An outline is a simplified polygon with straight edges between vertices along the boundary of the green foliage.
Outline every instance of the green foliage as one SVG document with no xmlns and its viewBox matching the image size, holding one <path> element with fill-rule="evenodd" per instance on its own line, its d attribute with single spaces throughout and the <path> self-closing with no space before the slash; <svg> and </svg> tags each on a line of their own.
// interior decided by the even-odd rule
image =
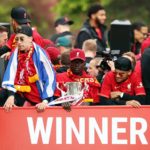
<svg viewBox="0 0 150 150">
<path fill-rule="evenodd" d="M 86 11 L 89 6 L 90 5 L 94 2 L 99 2 L 99 0 L 84 0 L 78 1 L 66 0 L 63 0 L 59 1 L 59 2 L 56 7 L 56 11 L 58 14 L 59 15 L 69 14 L 71 15 L 76 13 L 76 15 L 82 13 L 86 12 Z"/>
<path fill-rule="evenodd" d="M 27 4 L 27 0 L 21 0 L 21 3 L 20 0 L 14 0 L 16 1 L 8 0 L 1 0 L 0 11 L 0 22 L 10 22 L 10 12 L 13 7 L 20 6 L 26 6 Z"/>
<path fill-rule="evenodd" d="M 115 19 L 121 19 L 123 20 L 128 19 L 132 22 L 137 21 L 143 21 L 148 24 L 149 24 L 150 20 L 150 12 L 149 14 L 150 7 L 149 0 L 83 0 L 79 1 L 65 0 L 60 0 L 54 9 L 55 9 L 55 13 L 57 13 L 57 17 L 66 15 L 74 20 L 75 20 L 75 25 L 73 29 L 76 30 L 78 30 L 82 25 L 82 24 L 86 17 L 86 13 L 89 6 L 93 3 L 98 2 L 102 4 L 106 9 L 107 15 L 107 25 L 109 26 L 111 21 Z"/>
<path fill-rule="evenodd" d="M 106 5 L 107 15 L 108 17 L 107 22 L 108 26 L 112 20 L 116 19 L 120 19 L 125 20 L 123 19 L 128 19 L 132 22 L 137 21 L 142 21 L 148 24 L 149 24 L 150 20 L 150 16 L 149 9 L 150 9 L 149 0 L 108 0 L 110 1 L 109 5 Z M 102 0 L 104 1 L 106 0 Z"/>
<path fill-rule="evenodd" d="M 150 20 L 150 12 L 149 14 L 150 7 L 149 0 L 1 0 L 0 11 L 0 22 L 9 22 L 10 20 L 10 12 L 13 6 L 14 7 L 19 6 L 23 6 L 30 12 L 32 19 L 32 24 L 36 26 L 37 26 L 39 32 L 46 37 L 50 37 L 50 34 L 54 33 L 54 27 L 53 29 L 54 20 L 59 17 L 62 16 L 66 16 L 71 19 L 76 23 L 72 26 L 72 32 L 73 30 L 76 34 L 78 30 L 79 30 L 83 23 L 86 18 L 86 16 L 87 10 L 89 6 L 94 3 L 100 3 L 106 8 L 107 14 L 107 25 L 109 26 L 111 21 L 115 19 L 129 19 L 131 22 L 139 20 L 143 20 L 145 23 L 149 24 Z"/>
</svg>

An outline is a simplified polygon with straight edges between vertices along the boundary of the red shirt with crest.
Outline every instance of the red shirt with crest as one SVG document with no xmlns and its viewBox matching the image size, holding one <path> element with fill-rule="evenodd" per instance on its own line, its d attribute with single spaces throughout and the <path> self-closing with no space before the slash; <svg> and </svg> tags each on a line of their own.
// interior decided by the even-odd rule
<svg viewBox="0 0 150 150">
<path fill-rule="evenodd" d="M 141 80 L 138 75 L 134 72 L 130 75 L 126 81 L 119 83 L 116 82 L 115 77 L 115 73 L 111 71 L 107 73 L 102 84 L 100 95 L 106 97 L 106 98 L 110 98 L 110 93 L 116 91 L 124 92 L 125 93 L 133 96 L 136 95 L 145 95 L 145 91 Z"/>
<path fill-rule="evenodd" d="M 83 70 L 82 76 L 74 75 L 69 68 L 68 71 L 63 73 L 58 73 L 56 76 L 56 80 L 59 85 L 59 87 L 65 91 L 66 91 L 66 89 L 64 85 L 64 83 L 69 82 L 79 82 L 83 83 L 83 87 L 85 81 L 88 85 L 88 91 L 86 93 L 85 99 L 86 98 L 94 99 L 93 100 L 94 103 L 98 103 L 99 101 L 99 97 L 98 95 L 100 91 L 100 84 L 97 80 L 97 79 L 92 77 L 85 72 Z M 56 89 L 54 95 L 60 97 L 61 95 L 61 93 L 59 89 Z"/>
</svg>

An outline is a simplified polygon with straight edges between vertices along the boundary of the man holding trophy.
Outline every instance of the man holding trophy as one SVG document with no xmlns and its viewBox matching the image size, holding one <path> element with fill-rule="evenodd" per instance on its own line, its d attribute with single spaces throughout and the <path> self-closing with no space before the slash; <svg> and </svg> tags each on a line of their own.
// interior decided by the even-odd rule
<svg viewBox="0 0 150 150">
<path fill-rule="evenodd" d="M 67 72 L 57 74 L 56 76 L 57 88 L 54 95 L 60 100 L 62 100 L 62 103 L 72 101 L 71 105 L 83 105 L 83 102 L 85 105 L 85 102 L 91 102 L 96 105 L 97 104 L 99 103 L 99 98 L 98 94 L 100 90 L 100 84 L 97 80 L 97 79 L 92 77 L 89 75 L 84 71 L 85 67 L 85 59 L 86 61 L 85 55 L 83 50 L 79 49 L 73 49 L 70 53 L 70 67 L 67 71 Z"/>
</svg>

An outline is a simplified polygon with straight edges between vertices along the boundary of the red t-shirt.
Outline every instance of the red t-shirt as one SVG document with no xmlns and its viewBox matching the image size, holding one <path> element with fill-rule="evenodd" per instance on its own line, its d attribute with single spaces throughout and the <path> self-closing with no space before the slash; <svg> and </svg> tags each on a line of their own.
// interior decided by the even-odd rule
<svg viewBox="0 0 150 150">
<path fill-rule="evenodd" d="M 129 94 L 133 96 L 136 95 L 145 95 L 145 91 L 142 83 L 140 79 L 135 72 L 132 73 L 127 80 L 121 83 L 117 83 L 115 79 L 115 73 L 111 71 L 112 72 L 108 72 L 105 77 L 102 85 L 100 95 L 106 97 L 106 98 L 110 98 L 110 93 L 114 91 L 118 91 L 123 92 L 127 94 Z"/>
<path fill-rule="evenodd" d="M 72 73 L 69 69 L 68 71 L 63 73 L 58 73 L 56 76 L 56 80 L 58 84 L 59 82 L 59 87 L 64 90 L 66 91 L 66 88 L 64 87 L 64 83 L 69 82 L 79 82 L 83 83 L 85 82 L 89 85 L 88 90 L 86 93 L 86 97 L 84 94 L 85 98 L 88 98 L 93 99 L 94 103 L 95 103 L 99 102 L 99 98 L 98 94 L 100 91 L 100 84 L 97 80 L 97 79 L 92 77 L 85 72 L 83 72 L 82 76 L 78 76 L 73 74 Z M 54 95 L 60 97 L 61 95 L 61 93 L 59 89 L 57 89 L 56 88 L 55 93 Z"/>
<path fill-rule="evenodd" d="M 143 41 L 141 45 L 141 54 L 143 54 L 145 49 L 149 47 L 150 47 L 150 37 L 149 37 Z"/>
<path fill-rule="evenodd" d="M 16 47 L 16 43 L 15 38 L 16 34 L 15 33 L 11 34 L 11 35 L 6 44 L 6 46 L 7 46 L 12 50 Z"/>
<path fill-rule="evenodd" d="M 32 83 L 30 84 L 31 90 L 31 92 L 25 92 L 23 93 L 25 97 L 26 98 L 31 102 L 35 103 L 39 103 L 43 101 L 42 100 L 40 96 L 40 94 L 37 87 L 36 83 Z"/>
<path fill-rule="evenodd" d="M 36 71 L 32 57 L 34 50 L 32 47 L 31 52 L 27 53 L 23 53 L 19 52 L 18 55 L 18 63 L 16 75 L 15 80 L 15 85 L 26 86 L 30 86 L 31 90 L 30 92 L 22 92 L 22 93 L 26 99 L 27 98 L 30 101 L 34 103 L 38 103 L 42 101 L 41 97 L 36 84 L 36 81 L 33 82 L 33 83 L 29 81 L 29 77 L 34 77 L 32 76 L 36 75 Z"/>
<path fill-rule="evenodd" d="M 137 77 L 138 75 L 141 81 L 142 81 L 141 66 L 141 60 L 138 60 L 136 63 L 135 69 L 134 70 L 136 74 L 137 72 Z"/>
</svg>

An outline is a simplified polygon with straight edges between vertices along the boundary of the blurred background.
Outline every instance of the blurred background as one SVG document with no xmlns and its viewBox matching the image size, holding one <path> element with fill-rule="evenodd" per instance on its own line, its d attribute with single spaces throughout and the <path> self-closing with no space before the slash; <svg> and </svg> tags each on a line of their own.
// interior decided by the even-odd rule
<svg viewBox="0 0 150 150">
<path fill-rule="evenodd" d="M 32 22 L 32 26 L 35 26 L 41 35 L 45 37 L 45 38 L 49 38 L 51 34 L 55 33 L 53 24 L 55 20 L 59 17 L 63 16 L 67 16 L 69 19 L 74 20 L 75 24 L 72 26 L 72 31 L 77 34 L 84 21 L 86 18 L 86 13 L 89 6 L 93 3 L 100 3 L 105 7 L 107 14 L 107 26 L 109 27 L 111 22 L 115 19 L 119 19 L 123 20 L 128 19 L 132 22 L 137 21 L 141 21 L 145 22 L 149 27 L 150 23 L 150 5 L 149 0 L 80 0 L 82 1 L 76 0 L 24 0 L 0 0 L 0 22 L 10 22 L 10 12 L 12 8 L 12 7 L 21 6 L 25 7 L 29 13 L 31 17 Z"/>
</svg>

